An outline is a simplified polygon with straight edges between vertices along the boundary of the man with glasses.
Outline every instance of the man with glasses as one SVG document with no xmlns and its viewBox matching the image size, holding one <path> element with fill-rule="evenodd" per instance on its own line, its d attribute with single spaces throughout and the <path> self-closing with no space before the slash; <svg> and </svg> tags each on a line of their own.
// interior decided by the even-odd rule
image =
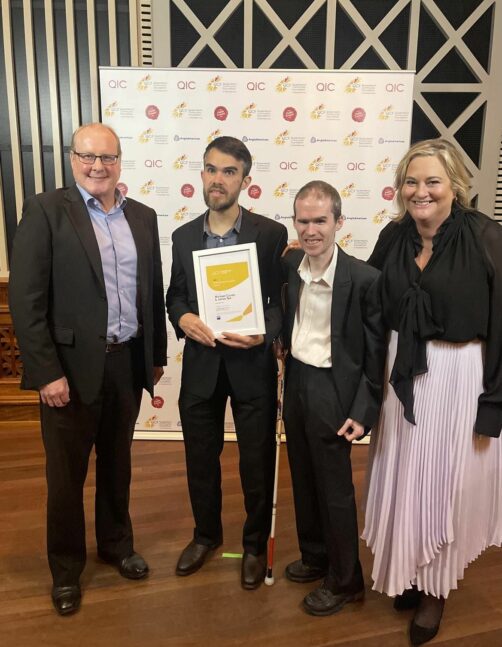
<svg viewBox="0 0 502 647">
<path fill-rule="evenodd" d="M 70 157 L 75 186 L 36 195 L 26 200 L 11 255 L 10 303 L 24 368 L 21 388 L 40 391 L 41 426 L 45 450 L 48 491 L 47 516 L 47 544 L 49 565 L 53 578 L 52 600 L 58 613 L 65 616 L 79 609 L 81 595 L 79 581 L 86 559 L 83 489 L 91 450 L 94 445 L 96 456 L 95 519 L 98 557 L 115 566 L 123 577 L 139 580 L 148 574 L 148 564 L 134 551 L 132 527 L 128 509 L 131 472 L 130 448 L 143 387 L 153 396 L 153 388 L 162 375 L 166 359 L 166 336 L 161 259 L 156 214 L 152 209 L 132 199 L 125 199 L 116 188 L 121 169 L 121 143 L 112 128 L 96 123 L 79 127 L 72 137 Z"/>
</svg>

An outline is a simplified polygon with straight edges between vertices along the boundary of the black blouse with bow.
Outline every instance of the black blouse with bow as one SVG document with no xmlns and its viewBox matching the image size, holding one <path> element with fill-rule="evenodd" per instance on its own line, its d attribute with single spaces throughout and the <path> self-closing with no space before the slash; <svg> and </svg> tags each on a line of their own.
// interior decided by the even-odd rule
<svg viewBox="0 0 502 647">
<path fill-rule="evenodd" d="M 382 230 L 374 250 L 368 262 L 382 271 L 382 304 L 385 321 L 388 327 L 398 332 L 398 348 L 390 379 L 397 396 L 403 404 L 405 418 L 415 425 L 413 409 L 413 376 L 427 372 L 425 341 L 433 339 L 463 343 L 476 339 L 486 341 L 483 382 L 484 391 L 479 397 L 475 431 L 480 434 L 498 438 L 502 428 L 502 226 L 477 211 L 464 209 L 454 202 L 450 216 L 443 223 L 433 239 L 433 254 L 422 271 L 414 261 L 423 245 L 414 221 L 408 213 L 400 221 L 392 221 Z"/>
</svg>

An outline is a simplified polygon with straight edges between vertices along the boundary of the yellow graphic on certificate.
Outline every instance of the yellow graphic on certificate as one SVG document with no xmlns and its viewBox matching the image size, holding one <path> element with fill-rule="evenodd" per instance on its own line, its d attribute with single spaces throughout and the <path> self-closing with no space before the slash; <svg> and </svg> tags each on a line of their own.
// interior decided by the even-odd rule
<svg viewBox="0 0 502 647">
<path fill-rule="evenodd" d="M 235 263 L 210 266 L 206 268 L 207 280 L 209 287 L 215 291 L 222 291 L 232 289 L 244 281 L 249 278 L 249 266 L 247 262 L 240 262 Z"/>
</svg>

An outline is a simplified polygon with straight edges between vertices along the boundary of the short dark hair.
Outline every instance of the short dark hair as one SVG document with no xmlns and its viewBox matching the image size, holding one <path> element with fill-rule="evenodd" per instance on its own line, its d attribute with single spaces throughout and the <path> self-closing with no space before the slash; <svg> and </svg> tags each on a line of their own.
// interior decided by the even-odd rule
<svg viewBox="0 0 502 647">
<path fill-rule="evenodd" d="M 331 199 L 332 211 L 336 223 L 342 215 L 341 212 L 341 198 L 337 190 L 327 182 L 319 180 L 315 180 L 307 183 L 298 191 L 295 197 L 293 206 L 294 212 L 294 218 L 296 218 L 296 203 L 298 199 L 303 199 L 311 194 L 315 194 L 316 197 Z"/>
<path fill-rule="evenodd" d="M 252 164 L 252 158 L 249 150 L 241 140 L 230 136 L 222 136 L 215 139 L 209 143 L 205 150 L 203 157 L 204 161 L 210 150 L 214 148 L 221 152 L 231 156 L 243 163 L 244 177 L 248 176 L 250 172 Z"/>
</svg>

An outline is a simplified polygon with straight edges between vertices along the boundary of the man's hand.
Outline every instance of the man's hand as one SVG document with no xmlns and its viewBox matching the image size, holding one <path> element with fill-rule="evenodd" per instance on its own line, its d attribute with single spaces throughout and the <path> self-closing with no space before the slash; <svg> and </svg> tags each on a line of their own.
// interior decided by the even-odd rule
<svg viewBox="0 0 502 647">
<path fill-rule="evenodd" d="M 340 436 L 344 436 L 347 441 L 350 442 L 364 435 L 364 426 L 352 419 L 348 418 L 340 429 L 338 430 L 337 435 Z"/>
<path fill-rule="evenodd" d="M 67 405 L 70 400 L 69 387 L 66 377 L 62 377 L 39 388 L 40 397 L 43 403 L 51 407 L 63 407 Z"/>
<path fill-rule="evenodd" d="M 289 242 L 287 246 L 286 246 L 281 254 L 281 257 L 284 257 L 290 250 L 297 249 L 301 249 L 301 245 L 299 241 L 297 240 L 291 240 L 293 241 Z"/>
<path fill-rule="evenodd" d="M 153 369 L 153 384 L 156 385 L 164 374 L 164 368 L 161 366 L 154 366 Z"/>
<path fill-rule="evenodd" d="M 193 313 L 186 313 L 181 316 L 178 322 L 179 327 L 182 329 L 186 336 L 206 346 L 215 347 L 215 336 L 211 329 L 203 323 L 199 316 Z"/>
<path fill-rule="evenodd" d="M 257 335 L 242 335 L 235 333 L 227 332 L 223 332 L 221 337 L 218 338 L 218 341 L 227 346 L 240 349 L 248 349 L 260 345 L 264 343 L 264 335 L 261 334 Z"/>
</svg>

